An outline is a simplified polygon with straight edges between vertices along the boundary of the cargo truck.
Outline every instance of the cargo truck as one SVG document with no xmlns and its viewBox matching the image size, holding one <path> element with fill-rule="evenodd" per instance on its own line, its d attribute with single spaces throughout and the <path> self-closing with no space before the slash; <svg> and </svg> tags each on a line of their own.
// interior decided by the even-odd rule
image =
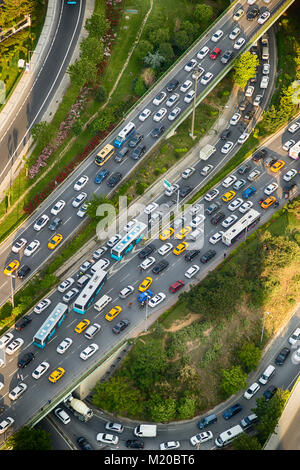
<svg viewBox="0 0 300 470">
<path fill-rule="evenodd" d="M 201 160 L 205 161 L 209 159 L 212 154 L 216 151 L 216 148 L 213 146 L 209 144 L 206 144 L 200 151 L 200 155 L 199 153 L 200 160 Z"/>
</svg>

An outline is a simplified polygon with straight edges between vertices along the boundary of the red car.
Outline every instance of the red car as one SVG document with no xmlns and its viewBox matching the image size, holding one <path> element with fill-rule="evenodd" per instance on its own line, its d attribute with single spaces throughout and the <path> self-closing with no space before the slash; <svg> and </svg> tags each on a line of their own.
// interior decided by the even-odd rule
<svg viewBox="0 0 300 470">
<path fill-rule="evenodd" d="M 210 54 L 210 58 L 213 60 L 215 60 L 221 53 L 222 52 L 220 48 L 215 48 Z"/>
<path fill-rule="evenodd" d="M 177 281 L 169 287 L 169 290 L 173 293 L 177 292 L 180 289 L 184 286 L 184 282 L 181 280 L 179 280 Z"/>
</svg>

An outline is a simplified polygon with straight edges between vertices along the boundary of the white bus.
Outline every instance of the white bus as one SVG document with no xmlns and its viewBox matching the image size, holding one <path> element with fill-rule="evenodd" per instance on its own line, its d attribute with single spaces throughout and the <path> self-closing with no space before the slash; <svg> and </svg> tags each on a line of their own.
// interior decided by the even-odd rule
<svg viewBox="0 0 300 470">
<path fill-rule="evenodd" d="M 120 132 L 114 141 L 114 146 L 118 148 L 120 148 L 124 143 L 126 141 L 134 134 L 135 130 L 135 125 L 133 122 L 129 122 Z"/>
<path fill-rule="evenodd" d="M 289 157 L 290 157 L 295 160 L 298 160 L 300 156 L 300 141 L 297 142 L 297 143 L 292 146 L 289 150 Z"/>
<path fill-rule="evenodd" d="M 111 257 L 117 260 L 121 260 L 124 255 L 132 250 L 145 236 L 147 232 L 147 225 L 139 221 L 134 227 L 134 228 L 129 231 L 111 250 Z"/>
<path fill-rule="evenodd" d="M 217 447 L 223 447 L 230 444 L 234 439 L 242 433 L 243 433 L 243 428 L 239 425 L 237 425 L 222 433 L 215 439 L 215 443 Z"/>
<path fill-rule="evenodd" d="M 61 324 L 68 314 L 69 312 L 68 306 L 66 304 L 59 302 L 39 329 L 33 338 L 33 344 L 39 348 L 44 349 L 46 345 L 52 338 L 56 330 Z"/>
<path fill-rule="evenodd" d="M 78 313 L 84 314 L 88 308 L 93 302 L 96 296 L 102 288 L 107 278 L 107 272 L 101 269 L 98 269 L 84 288 L 76 300 L 73 305 L 73 310 Z"/>
<path fill-rule="evenodd" d="M 225 232 L 223 233 L 222 237 L 222 241 L 225 245 L 230 246 L 238 239 L 242 237 L 248 231 L 255 226 L 260 219 L 260 213 L 254 209 L 250 209 L 243 217 Z"/>
</svg>

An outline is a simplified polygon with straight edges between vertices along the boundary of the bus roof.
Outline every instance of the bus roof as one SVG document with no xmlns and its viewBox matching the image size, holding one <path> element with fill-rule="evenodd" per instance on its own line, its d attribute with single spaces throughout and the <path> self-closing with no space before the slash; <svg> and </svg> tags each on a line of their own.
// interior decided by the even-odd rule
<svg viewBox="0 0 300 470">
<path fill-rule="evenodd" d="M 141 222 L 138 222 L 111 250 L 113 252 L 121 252 L 129 246 L 132 242 L 134 240 L 140 235 L 141 235 L 143 231 L 147 228 L 147 225 Z"/>
<path fill-rule="evenodd" d="M 242 218 L 231 227 L 222 235 L 222 239 L 223 241 L 227 239 L 231 240 L 236 235 L 241 232 L 244 228 L 249 226 L 252 222 L 253 220 L 257 220 L 255 219 L 260 216 L 259 212 L 253 209 L 250 209 Z"/>
<path fill-rule="evenodd" d="M 100 268 L 99 268 L 91 278 L 78 297 L 74 303 L 74 305 L 80 306 L 81 305 L 85 306 L 87 299 L 90 299 L 91 297 L 95 292 L 103 280 L 105 280 L 106 276 L 107 276 L 107 272 Z"/>
<path fill-rule="evenodd" d="M 43 341 L 49 334 L 60 319 L 68 309 L 67 305 L 61 302 L 59 302 L 51 313 L 42 325 L 34 337 L 35 338 L 41 341 Z"/>
</svg>

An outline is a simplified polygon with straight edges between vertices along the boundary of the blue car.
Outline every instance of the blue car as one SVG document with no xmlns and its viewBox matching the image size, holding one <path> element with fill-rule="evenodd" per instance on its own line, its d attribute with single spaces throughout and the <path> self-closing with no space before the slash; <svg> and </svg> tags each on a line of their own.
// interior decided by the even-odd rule
<svg viewBox="0 0 300 470">
<path fill-rule="evenodd" d="M 223 414 L 224 419 L 228 420 L 229 419 L 231 418 L 242 410 L 242 406 L 238 403 L 225 410 Z"/>
<path fill-rule="evenodd" d="M 252 186 L 248 188 L 242 193 L 242 197 L 245 199 L 247 199 L 251 196 L 256 192 L 256 188 L 253 186 Z"/>
<path fill-rule="evenodd" d="M 153 297 L 153 292 L 151 290 L 147 289 L 146 291 L 140 294 L 137 298 L 138 302 L 140 302 L 141 303 L 146 301 L 152 297 Z"/>
<path fill-rule="evenodd" d="M 106 169 L 102 169 L 96 176 L 94 180 L 94 181 L 96 184 L 100 184 L 109 174 L 109 171 Z"/>
</svg>

